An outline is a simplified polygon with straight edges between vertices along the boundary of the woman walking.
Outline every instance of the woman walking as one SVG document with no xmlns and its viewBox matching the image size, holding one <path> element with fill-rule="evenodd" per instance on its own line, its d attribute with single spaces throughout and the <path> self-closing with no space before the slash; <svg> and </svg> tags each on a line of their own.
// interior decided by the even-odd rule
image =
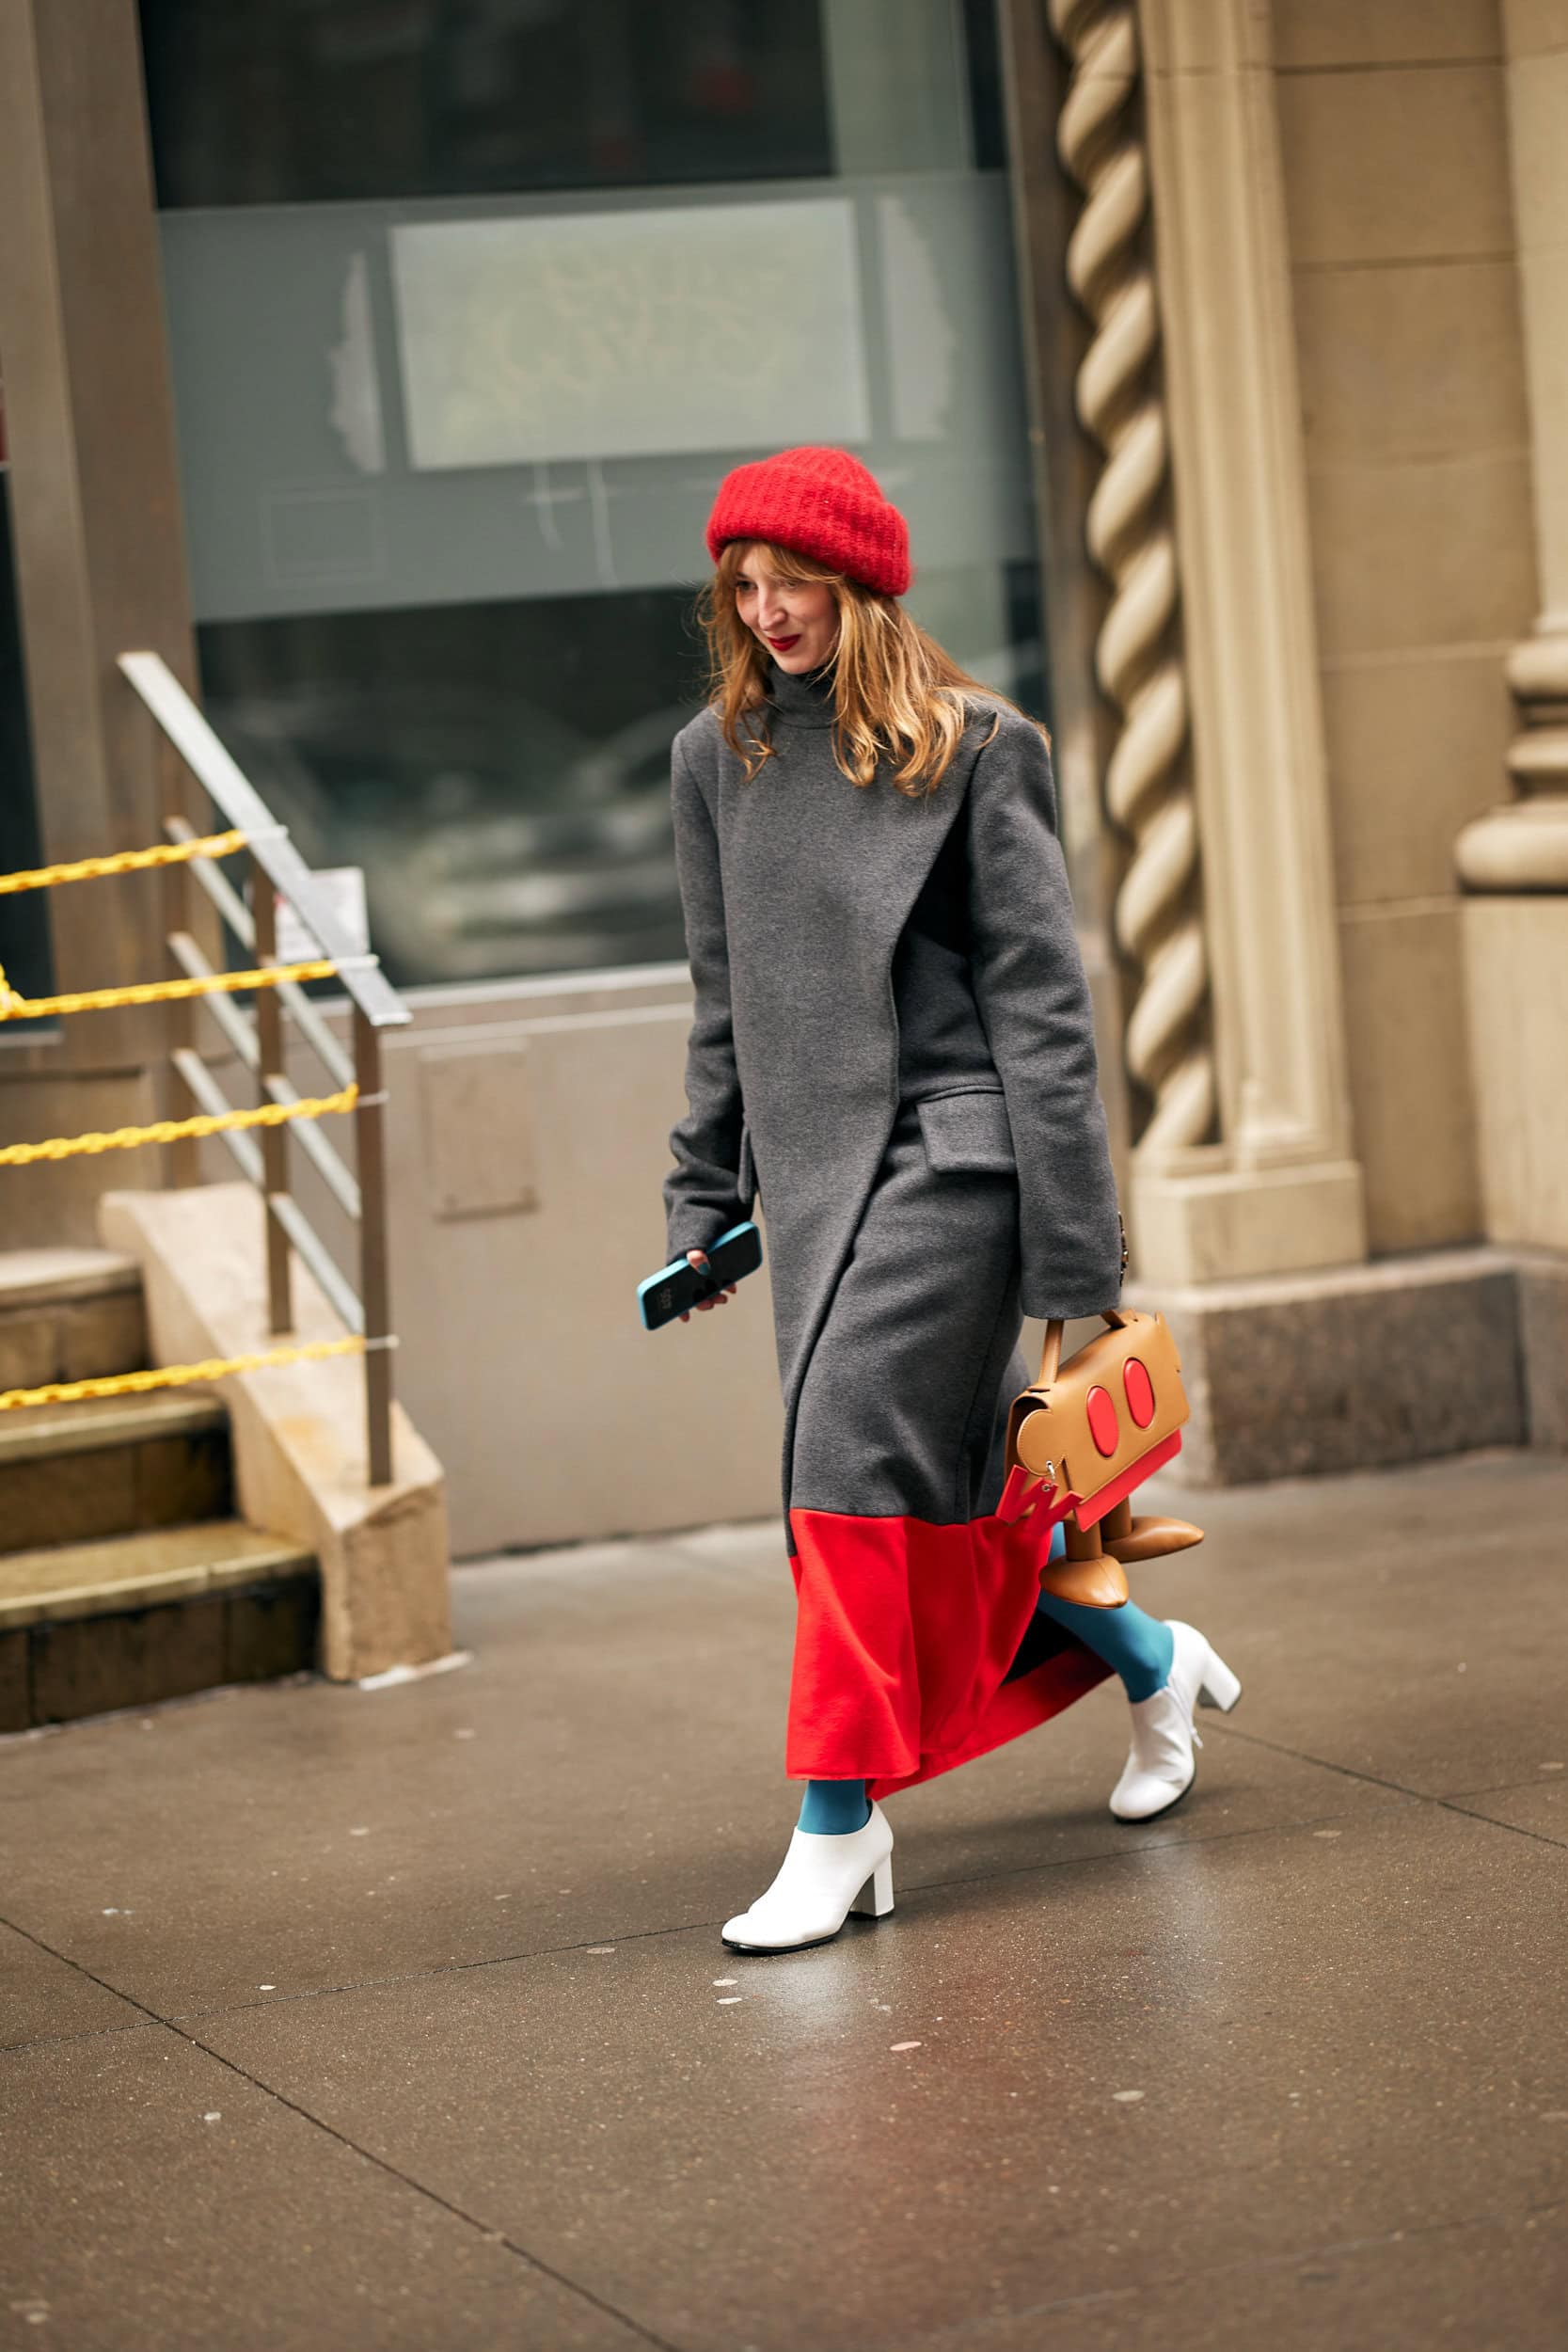
<svg viewBox="0 0 1568 2352">
<path fill-rule="evenodd" d="M 1176 1802 L 1193 1778 L 1193 1706 L 1208 1674 L 1229 1679 L 1200 1634 L 1137 1610 L 1078 1608 L 1040 1593 L 1046 1544 L 1029 1521 L 999 1521 L 1007 1404 L 1031 1376 L 1017 1347 L 1022 1318 L 1091 1315 L 1117 1302 L 1124 1255 L 1084 973 L 1059 839 L 1047 736 L 1013 704 L 965 673 L 901 606 L 911 575 L 905 520 L 848 452 L 806 446 L 735 469 L 721 484 L 705 536 L 716 568 L 703 602 L 715 686 L 708 706 L 674 739 L 672 785 L 676 853 L 694 994 L 684 1117 L 673 1131 L 665 1196 L 668 1252 L 701 1264 L 719 1234 L 763 1202 L 784 1407 L 783 1512 L 798 1608 L 784 1771 L 807 1785 L 784 1865 L 765 1893 L 721 1931 L 732 1949 L 772 1952 L 827 1939 L 853 1910 L 890 1911 L 892 1830 L 879 1801 L 1043 1723 L 1114 1670 L 1132 1701 L 1132 1744 L 1111 1809 L 1142 1820 Z"/>
</svg>

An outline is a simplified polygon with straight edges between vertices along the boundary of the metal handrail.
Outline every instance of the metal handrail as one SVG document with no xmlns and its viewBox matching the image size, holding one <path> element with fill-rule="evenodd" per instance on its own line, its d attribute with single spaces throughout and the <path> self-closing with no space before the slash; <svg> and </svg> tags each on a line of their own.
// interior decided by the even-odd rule
<svg viewBox="0 0 1568 2352">
<path fill-rule="evenodd" d="M 292 1255 L 299 1256 L 351 1333 L 363 1338 L 368 1483 L 382 1486 L 392 1479 L 390 1308 L 381 1031 L 408 1025 L 413 1016 L 371 958 L 356 953 L 297 850 L 197 706 L 159 656 L 138 651 L 119 656 L 119 667 L 160 730 L 168 800 L 179 800 L 178 763 L 182 763 L 233 829 L 244 834 L 252 883 L 250 907 L 215 868 L 198 861 L 167 868 L 169 951 L 189 977 L 206 977 L 212 966 L 191 930 L 192 889 L 201 888 L 261 966 L 276 963 L 276 904 L 287 904 L 332 964 L 352 1006 L 352 1057 L 346 1056 L 318 1009 L 293 981 L 257 992 L 256 1010 L 247 1016 L 219 993 L 172 1006 L 171 1063 L 185 1089 L 209 1115 L 234 1107 L 192 1041 L 197 1015 L 203 1006 L 256 1080 L 261 1099 L 281 1106 L 299 1099 L 283 1067 L 283 1021 L 289 1015 L 341 1088 L 352 1078 L 357 1170 L 352 1174 L 325 1137 L 310 1125 L 264 1126 L 258 1140 L 234 1131 L 222 1137 L 243 1173 L 261 1192 L 266 1213 L 268 1313 L 274 1334 L 293 1329 Z M 290 1136 L 296 1138 L 354 1223 L 358 1242 L 358 1290 L 344 1276 L 289 1189 Z M 194 837 L 187 817 L 172 805 L 165 811 L 165 831 L 176 843 Z M 195 1181 L 195 1145 L 173 1145 L 189 1177 Z"/>
<path fill-rule="evenodd" d="M 376 1028 L 405 1025 L 413 1019 L 410 1011 L 373 963 L 367 968 L 317 888 L 313 874 L 197 706 L 159 655 L 150 652 L 122 653 L 117 664 L 191 771 L 232 827 L 246 833 L 250 853 L 319 945 L 323 956 L 341 965 L 341 982 L 355 1005 Z"/>
<path fill-rule="evenodd" d="M 363 1335 L 363 1316 L 358 1298 L 291 1195 L 272 1196 L 269 1205 L 278 1214 L 292 1243 L 351 1334 Z M 221 1086 L 198 1056 L 189 1049 L 177 1048 L 172 1057 L 192 1094 L 205 1112 L 217 1115 L 231 1107 Z M 258 1189 L 264 1190 L 264 1165 L 261 1151 L 248 1134 L 230 1132 L 220 1136 L 243 1173 Z"/>
<path fill-rule="evenodd" d="M 259 1075 L 271 1101 L 283 1106 L 301 1101 L 299 1091 L 287 1078 L 263 1075 L 255 1018 L 243 1010 L 229 996 L 215 995 L 206 1001 L 212 1015 L 239 1059 Z M 319 1126 L 307 1119 L 293 1130 L 298 1143 L 349 1218 L 357 1220 L 362 1212 L 362 1198 L 356 1179 Z M 172 932 L 168 945 L 183 972 L 190 977 L 209 977 L 214 967 L 188 932 Z"/>
<path fill-rule="evenodd" d="M 314 1004 L 297 982 L 282 981 L 277 993 L 337 1087 L 346 1086 L 353 1078 L 353 1065 Z M 198 860 L 188 869 L 191 878 L 205 894 L 246 950 L 255 948 L 254 926 L 245 902 L 215 866 Z M 196 838 L 196 830 L 182 816 L 166 817 L 165 830 L 171 842 L 183 842 Z"/>
</svg>

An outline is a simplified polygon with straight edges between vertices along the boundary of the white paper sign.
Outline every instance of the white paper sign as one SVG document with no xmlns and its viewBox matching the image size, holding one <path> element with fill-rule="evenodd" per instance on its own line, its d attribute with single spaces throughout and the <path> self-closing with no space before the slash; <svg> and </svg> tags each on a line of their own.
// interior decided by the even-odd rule
<svg viewBox="0 0 1568 2352">
<path fill-rule="evenodd" d="M 397 224 L 389 230 L 403 383 L 412 464 L 421 469 L 703 452 L 783 443 L 866 441 L 872 426 L 854 205 L 848 198 L 806 198 L 510 218 Z"/>
</svg>

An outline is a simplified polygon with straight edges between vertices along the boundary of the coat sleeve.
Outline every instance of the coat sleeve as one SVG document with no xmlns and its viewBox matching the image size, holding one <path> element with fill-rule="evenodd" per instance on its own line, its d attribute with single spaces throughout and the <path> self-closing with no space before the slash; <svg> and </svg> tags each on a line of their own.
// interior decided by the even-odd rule
<svg viewBox="0 0 1568 2352">
<path fill-rule="evenodd" d="M 1069 882 L 1057 828 L 1055 792 L 1047 745 L 1033 723 L 1004 709 L 995 737 L 979 751 L 970 785 L 970 911 L 974 980 L 981 1017 L 1004 1089 L 1019 1172 L 1023 1312 L 1044 1319 L 1093 1314 L 1118 1302 L 1121 1283 L 1121 1227 L 1104 1110 L 1099 1090 L 1091 998 L 1078 941 Z"/>
<path fill-rule="evenodd" d="M 675 857 L 695 1002 L 684 1075 L 689 1109 L 669 1135 L 674 1163 L 663 1182 L 669 1261 L 694 1248 L 705 1248 L 748 1214 L 737 1193 L 742 1100 L 734 1054 L 727 943 L 717 839 L 711 816 L 676 740 L 672 758 L 672 797 Z"/>
</svg>

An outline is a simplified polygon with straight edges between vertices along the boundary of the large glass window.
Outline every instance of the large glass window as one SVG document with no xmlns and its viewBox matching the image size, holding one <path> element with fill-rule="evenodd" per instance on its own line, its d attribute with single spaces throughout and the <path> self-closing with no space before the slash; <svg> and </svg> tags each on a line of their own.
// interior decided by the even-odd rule
<svg viewBox="0 0 1568 2352">
<path fill-rule="evenodd" d="M 253 0 L 241 11 L 142 0 L 183 483 L 203 679 L 212 715 L 317 863 L 364 866 L 377 945 L 404 986 L 668 960 L 684 953 L 668 815 L 668 742 L 704 693 L 691 607 L 706 565 L 702 532 L 719 479 L 736 462 L 800 441 L 853 447 L 909 516 L 916 567 L 910 608 L 965 663 L 1044 715 L 1036 548 L 991 0 L 823 0 L 780 15 L 724 0 Z"/>
</svg>

